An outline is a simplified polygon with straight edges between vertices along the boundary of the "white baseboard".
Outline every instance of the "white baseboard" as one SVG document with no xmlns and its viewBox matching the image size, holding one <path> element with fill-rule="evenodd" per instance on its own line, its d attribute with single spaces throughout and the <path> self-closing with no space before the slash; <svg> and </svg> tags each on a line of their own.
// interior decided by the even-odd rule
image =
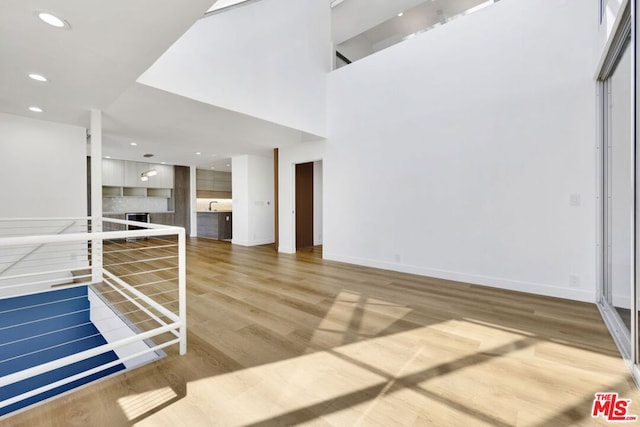
<svg viewBox="0 0 640 427">
<path fill-rule="evenodd" d="M 596 302 L 595 288 L 593 292 L 580 289 L 573 289 L 544 284 L 470 274 L 455 272 L 424 267 L 378 261 L 362 258 L 340 255 L 324 252 L 323 258 L 329 260 L 406 273 L 485 286 L 534 294 L 592 303 Z"/>
<path fill-rule="evenodd" d="M 270 239 L 255 241 L 250 242 L 248 241 L 232 239 L 231 243 L 235 245 L 244 246 L 256 246 L 269 244 L 273 244 L 275 240 L 271 239 Z"/>
</svg>

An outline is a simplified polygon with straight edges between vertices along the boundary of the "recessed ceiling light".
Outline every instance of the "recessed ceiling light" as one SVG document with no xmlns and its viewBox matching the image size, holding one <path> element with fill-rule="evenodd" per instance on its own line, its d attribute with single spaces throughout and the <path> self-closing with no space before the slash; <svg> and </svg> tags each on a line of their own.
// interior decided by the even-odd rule
<svg viewBox="0 0 640 427">
<path fill-rule="evenodd" d="M 30 111 L 39 113 L 43 112 L 43 109 L 39 107 L 35 106 L 33 106 L 29 107 L 29 109 Z"/>
<path fill-rule="evenodd" d="M 137 143 L 135 142 L 131 142 L 130 145 L 133 146 L 137 146 Z"/>
<path fill-rule="evenodd" d="M 41 82 L 47 82 L 48 80 L 47 78 L 39 74 L 32 73 L 28 75 L 31 79 Z"/>
<path fill-rule="evenodd" d="M 161 162 L 161 164 L 165 165 L 167 163 L 165 162 Z"/>
<path fill-rule="evenodd" d="M 105 156 L 106 159 L 111 159 L 111 156 Z"/>
<path fill-rule="evenodd" d="M 402 17 L 404 14 L 405 13 L 401 12 L 397 14 L 398 17 Z"/>
<path fill-rule="evenodd" d="M 40 20 L 54 27 L 59 28 L 68 28 L 70 27 L 69 23 L 62 19 L 50 13 L 45 12 L 41 12 L 37 15 Z"/>
<path fill-rule="evenodd" d="M 230 164 L 226 164 L 227 168 L 228 167 L 232 166 Z"/>
<path fill-rule="evenodd" d="M 201 155 L 201 152 L 197 152 L 194 154 L 198 155 Z"/>
</svg>

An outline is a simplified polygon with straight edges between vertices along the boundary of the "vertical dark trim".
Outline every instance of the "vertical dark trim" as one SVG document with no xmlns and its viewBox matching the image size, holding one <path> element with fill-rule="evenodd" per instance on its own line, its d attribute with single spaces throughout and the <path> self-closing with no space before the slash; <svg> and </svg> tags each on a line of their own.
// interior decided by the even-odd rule
<svg viewBox="0 0 640 427">
<path fill-rule="evenodd" d="M 279 245 L 279 149 L 274 147 L 274 213 L 274 220 L 275 246 L 275 250 L 278 251 Z"/>
<path fill-rule="evenodd" d="M 184 227 L 187 236 L 190 235 L 190 226 L 190 214 L 191 210 L 190 203 L 190 168 L 183 166 L 174 166 L 174 212 L 174 225 Z"/>
</svg>

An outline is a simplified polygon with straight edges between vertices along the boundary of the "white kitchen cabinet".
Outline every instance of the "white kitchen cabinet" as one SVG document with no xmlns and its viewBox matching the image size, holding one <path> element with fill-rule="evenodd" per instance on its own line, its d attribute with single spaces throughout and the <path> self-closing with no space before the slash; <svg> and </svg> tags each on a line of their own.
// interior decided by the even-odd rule
<svg viewBox="0 0 640 427">
<path fill-rule="evenodd" d="M 124 163 L 122 160 L 108 159 L 102 159 L 102 186 L 118 187 L 122 187 L 124 184 Z"/>
<path fill-rule="evenodd" d="M 146 170 L 155 169 L 157 174 L 148 178 L 147 185 L 149 188 L 153 188 L 174 189 L 174 167 L 169 165 L 165 165 L 149 164 Z"/>
<path fill-rule="evenodd" d="M 124 161 L 124 187 L 140 187 L 147 188 L 147 181 L 141 181 L 141 174 L 146 171 L 149 170 L 148 165 L 143 163 L 130 161 Z"/>
<path fill-rule="evenodd" d="M 170 199 L 174 188 L 174 167 L 170 165 L 154 164 L 141 162 L 103 159 L 103 197 L 160 197 Z M 155 169 L 156 173 L 154 176 L 149 176 L 147 181 L 142 180 L 142 174 Z"/>
</svg>

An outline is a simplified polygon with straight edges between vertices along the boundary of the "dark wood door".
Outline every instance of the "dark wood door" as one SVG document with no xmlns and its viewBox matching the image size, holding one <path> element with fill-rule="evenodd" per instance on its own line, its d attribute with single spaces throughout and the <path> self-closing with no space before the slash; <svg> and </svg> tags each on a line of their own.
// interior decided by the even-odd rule
<svg viewBox="0 0 640 427">
<path fill-rule="evenodd" d="M 313 163 L 296 164 L 296 210 L 296 249 L 309 247 L 313 246 Z"/>
</svg>

